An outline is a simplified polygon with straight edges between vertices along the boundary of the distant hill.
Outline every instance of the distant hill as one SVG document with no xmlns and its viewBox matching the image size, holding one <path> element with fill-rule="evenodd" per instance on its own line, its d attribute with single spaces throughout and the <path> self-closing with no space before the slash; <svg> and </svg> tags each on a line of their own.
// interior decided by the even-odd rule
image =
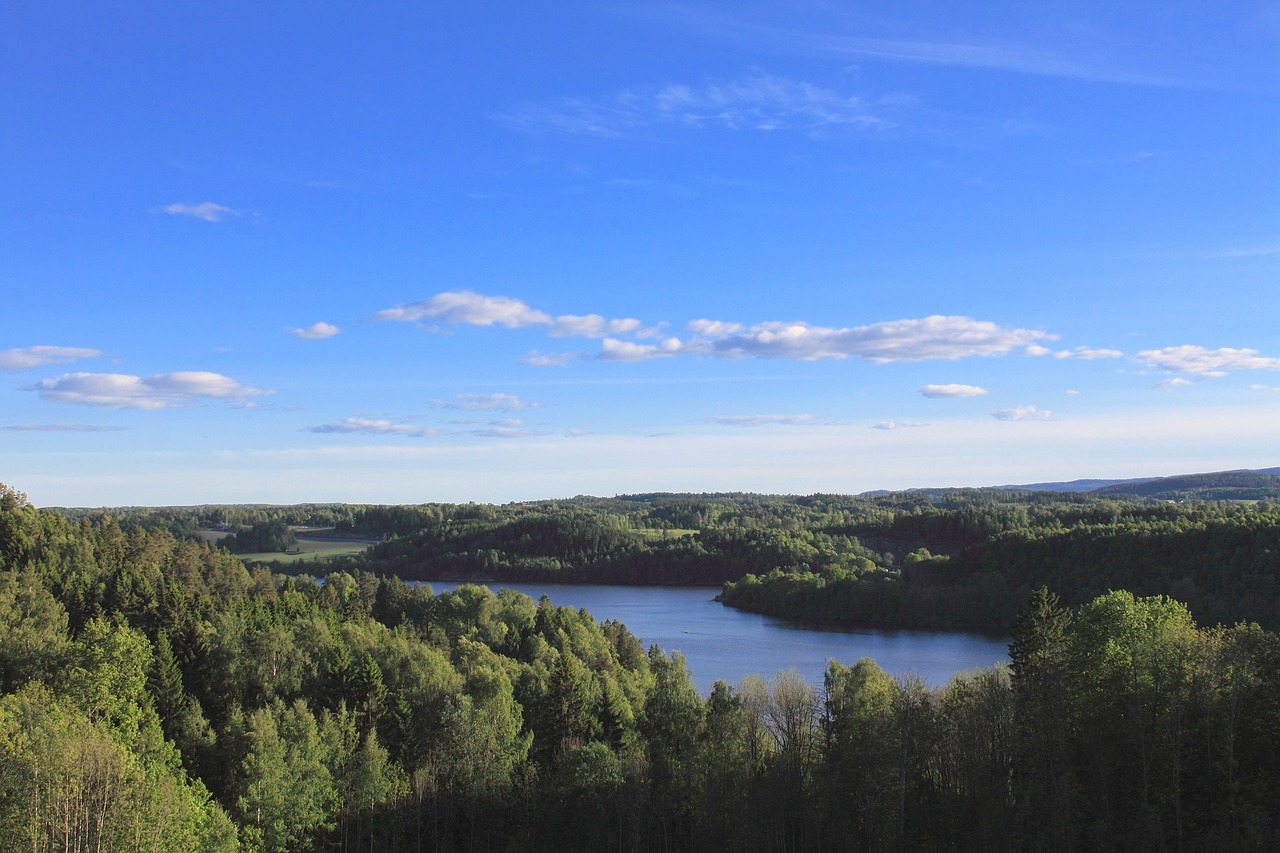
<svg viewBox="0 0 1280 853">
<path fill-rule="evenodd" d="M 1134 478 L 1132 479 L 1080 479 L 1062 482 L 1053 482 L 1013 485 L 1003 485 L 990 487 L 991 490 L 1002 491 L 1049 491 L 1072 492 L 1094 492 L 1109 487 L 1117 487 L 1133 484 L 1150 482 L 1161 478 Z"/>
<path fill-rule="evenodd" d="M 1101 496 L 1123 498 L 1138 498 L 1172 500 L 1255 500 L 1280 498 L 1280 467 L 1254 470 L 1239 470 L 1181 475 L 1150 480 L 1109 485 L 1092 491 Z"/>
<path fill-rule="evenodd" d="M 1122 499 L 1181 500 L 1249 500 L 1280 499 L 1280 467 L 1261 469 L 1248 469 L 1158 477 L 1119 479 L 1081 479 L 1070 481 L 1004 485 L 989 487 L 993 491 L 1053 491 L 1077 493 L 1093 493 L 1103 497 Z"/>
</svg>

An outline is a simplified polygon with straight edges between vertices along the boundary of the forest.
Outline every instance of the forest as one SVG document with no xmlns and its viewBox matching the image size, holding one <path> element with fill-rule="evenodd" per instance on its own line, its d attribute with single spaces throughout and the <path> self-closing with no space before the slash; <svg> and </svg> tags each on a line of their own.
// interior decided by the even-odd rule
<svg viewBox="0 0 1280 853">
<path fill-rule="evenodd" d="M 697 693 L 678 654 L 643 646 L 624 626 L 516 593 L 469 585 L 439 596 L 389 575 L 338 565 L 322 581 L 247 567 L 225 549 L 174 535 L 169 526 L 54 513 L 0 487 L 0 850 L 412 851 L 1201 850 L 1271 850 L 1280 838 L 1280 638 L 1253 623 L 1201 627 L 1186 606 L 1167 596 L 1110 591 L 1070 606 L 1040 586 L 1013 619 L 1009 665 L 965 674 L 938 688 L 884 672 L 869 660 L 830 664 L 820 685 L 783 671 Z M 706 505 L 682 500 L 664 508 L 672 545 L 686 540 Z M 949 528 L 951 538 L 990 539 L 987 531 Z M 1205 523 L 1236 519 L 1224 509 L 1206 514 Z"/>
<path fill-rule="evenodd" d="M 114 520 L 123 528 L 166 529 L 178 539 L 193 538 L 201 528 L 238 529 L 223 545 L 238 551 L 283 550 L 293 526 L 328 527 L 335 534 L 381 541 L 360 555 L 309 565 L 312 574 L 335 569 L 416 580 L 519 581 L 721 586 L 721 601 L 732 607 L 808 622 L 863 627 L 982 631 L 1007 635 L 1034 590 L 1043 585 L 1074 607 L 1114 589 L 1172 597 L 1186 604 L 1200 624 L 1217 625 L 1246 620 L 1280 631 L 1280 503 L 1273 473 L 1225 472 L 1131 484 L 1135 496 L 1116 497 L 1114 485 L 1092 493 L 953 489 L 856 496 L 681 495 L 657 494 L 507 504 L 335 505 L 170 508 L 63 512 L 71 519 Z M 1160 496 L 1249 487 L 1250 500 L 1173 500 Z"/>
</svg>

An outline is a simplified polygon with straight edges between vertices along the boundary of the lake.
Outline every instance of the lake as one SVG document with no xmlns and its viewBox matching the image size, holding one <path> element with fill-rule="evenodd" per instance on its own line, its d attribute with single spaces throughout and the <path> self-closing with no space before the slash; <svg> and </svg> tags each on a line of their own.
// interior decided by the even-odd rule
<svg viewBox="0 0 1280 853">
<path fill-rule="evenodd" d="M 781 670 L 794 669 L 813 684 L 820 684 L 829 658 L 848 665 L 863 657 L 871 658 L 892 675 L 913 671 L 932 686 L 943 686 L 953 674 L 1006 661 L 1008 638 L 963 633 L 871 630 L 827 630 L 801 626 L 771 617 L 728 608 L 713 600 L 719 588 L 609 586 L 523 583 L 493 583 L 492 589 L 513 588 L 537 600 L 545 594 L 555 605 L 586 609 L 598 621 L 613 619 L 623 623 L 645 644 L 683 653 L 695 683 L 704 694 L 717 679 L 733 685 L 751 673 L 768 678 Z M 458 587 L 458 582 L 426 581 L 438 593 Z"/>
</svg>

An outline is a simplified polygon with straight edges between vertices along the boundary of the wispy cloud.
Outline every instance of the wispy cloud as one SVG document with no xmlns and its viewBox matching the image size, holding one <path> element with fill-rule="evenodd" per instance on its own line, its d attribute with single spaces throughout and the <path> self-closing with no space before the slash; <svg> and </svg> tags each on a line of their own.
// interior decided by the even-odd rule
<svg viewBox="0 0 1280 853">
<path fill-rule="evenodd" d="M 213 202 L 204 202 L 196 204 L 174 203 L 162 208 L 163 212 L 172 215 L 192 217 L 206 221 L 216 223 L 229 216 L 238 216 L 243 214 L 239 211 Z"/>
<path fill-rule="evenodd" d="M 1052 419 L 1051 411 L 1041 410 L 1033 405 L 1023 405 L 1015 407 L 1003 409 L 991 412 L 991 416 L 1001 421 L 1048 421 Z"/>
<path fill-rule="evenodd" d="M 306 340 L 317 340 L 330 338 L 338 335 L 341 331 L 340 327 L 326 322 L 321 321 L 315 323 L 308 327 L 302 328 L 287 327 L 286 331 L 295 337 Z"/>
<path fill-rule="evenodd" d="M 509 439 L 548 435 L 546 431 L 525 426 L 523 421 L 511 419 L 484 421 L 455 421 L 457 425 L 478 424 L 474 429 L 448 429 L 418 426 L 411 423 L 381 418 L 351 417 L 338 422 L 309 427 L 304 431 L 322 434 L 355 434 L 400 436 L 412 438 L 433 438 L 445 436 L 471 435 L 476 437 Z"/>
<path fill-rule="evenodd" d="M 446 434 L 444 430 L 421 427 L 410 424 L 383 419 L 352 417 L 338 422 L 305 428 L 305 431 L 323 434 L 352 434 L 397 435 L 411 437 L 434 437 Z"/>
<path fill-rule="evenodd" d="M 471 430 L 469 434 L 478 437 L 509 439 L 532 437 L 549 435 L 549 431 L 521 426 L 508 426 L 497 425 Z"/>
<path fill-rule="evenodd" d="M 809 414 L 801 414 L 797 415 L 762 415 L 740 416 L 723 416 L 713 417 L 702 419 L 707 423 L 738 427 L 755 427 L 777 425 L 809 425 L 813 423 L 813 416 Z"/>
<path fill-rule="evenodd" d="M 86 348 L 51 346 L 31 346 L 0 351 L 0 371 L 18 371 L 53 364 L 63 364 L 82 358 L 100 357 L 103 353 L 98 349 Z"/>
<path fill-rule="evenodd" d="M 1060 360 L 1069 359 L 1091 360 L 1119 358 L 1123 357 L 1124 353 L 1118 350 L 1103 348 L 1093 348 L 1082 346 L 1073 349 L 1054 352 L 1053 357 Z"/>
<path fill-rule="evenodd" d="M 1183 345 L 1154 350 L 1147 350 L 1137 353 L 1135 359 L 1149 368 L 1174 373 L 1184 373 L 1212 377 L 1221 377 L 1234 370 L 1280 369 L 1280 358 L 1260 356 L 1257 350 L 1229 348 L 1210 349 L 1193 345 Z"/>
<path fill-rule="evenodd" d="M 246 386 L 228 377 L 213 372 L 176 372 L 143 377 L 121 374 L 70 373 L 55 379 L 46 379 L 25 388 L 37 392 L 46 401 L 117 408 L 131 408 L 149 410 L 193 406 L 208 400 L 227 400 L 242 401 L 246 398 L 271 394 L 276 392 Z"/>
<path fill-rule="evenodd" d="M 65 432 L 110 432 L 127 430 L 127 427 L 115 425 L 97 425 L 74 423 L 53 423 L 49 424 L 15 424 L 3 428 L 10 431 Z"/>
<path fill-rule="evenodd" d="M 490 419 L 462 418 L 449 421 L 450 425 L 469 425 L 480 424 L 493 427 L 504 427 L 511 428 L 524 426 L 524 420 L 515 418 Z"/>
<path fill-rule="evenodd" d="M 879 430 L 889 431 L 901 429 L 920 428 L 929 426 L 928 422 L 906 422 L 889 420 L 874 424 L 872 428 Z"/>
<path fill-rule="evenodd" d="M 848 35 L 832 29 L 808 30 L 777 26 L 750 21 L 740 14 L 729 15 L 689 8 L 668 8 L 666 14 L 678 16 L 686 24 L 712 35 L 750 41 L 775 49 L 784 44 L 787 49 L 854 59 L 991 70 L 1027 75 L 1146 86 L 1166 86 L 1179 84 L 1163 76 L 1133 70 L 1111 60 L 1115 50 L 1101 51 L 1088 43 L 1077 43 L 1072 54 L 1064 54 L 1060 39 L 1051 46 L 986 37 L 979 35 L 960 40 L 917 38 L 888 38 L 862 34 Z"/>
<path fill-rule="evenodd" d="M 792 33 L 791 37 L 825 52 L 885 61 L 991 70 L 1030 75 L 1149 86 L 1171 86 L 1170 81 L 1160 77 L 1121 69 L 1100 67 L 1096 64 L 1062 56 L 1042 47 L 974 40 L 965 42 L 915 39 L 893 39 L 817 33 Z"/>
<path fill-rule="evenodd" d="M 665 125 L 689 128 L 718 128 L 735 130 L 811 132 L 840 126 L 867 128 L 882 127 L 890 123 L 872 113 L 860 97 L 802 81 L 765 74 L 753 74 L 737 80 L 699 84 L 674 84 L 646 92 L 629 90 L 618 93 L 612 100 L 596 101 L 566 98 L 551 104 L 527 104 L 496 118 L 521 128 L 613 137 L 640 128 Z"/>
<path fill-rule="evenodd" d="M 1210 254 L 1209 257 L 1233 258 L 1248 257 L 1267 257 L 1280 255 L 1280 244 L 1272 244 L 1236 247 Z"/>
<path fill-rule="evenodd" d="M 920 394 L 929 398 L 963 398 L 985 395 L 989 392 L 982 387 L 962 384 L 929 384 L 918 389 Z"/>
<path fill-rule="evenodd" d="M 1166 390 L 1182 387 L 1194 385 L 1193 381 L 1180 377 L 1175 377 L 1158 383 L 1152 387 L 1155 389 Z"/>
<path fill-rule="evenodd" d="M 530 352 L 518 359 L 518 363 L 529 366 L 542 367 L 564 367 L 573 362 L 586 358 L 586 354 L 570 352 L 546 353 L 536 350 Z"/>
<path fill-rule="evenodd" d="M 541 403 L 537 401 L 522 399 L 515 395 L 500 393 L 483 394 L 477 393 L 457 394 L 449 400 L 433 400 L 429 402 L 433 407 L 441 409 L 511 411 L 540 407 Z"/>
</svg>

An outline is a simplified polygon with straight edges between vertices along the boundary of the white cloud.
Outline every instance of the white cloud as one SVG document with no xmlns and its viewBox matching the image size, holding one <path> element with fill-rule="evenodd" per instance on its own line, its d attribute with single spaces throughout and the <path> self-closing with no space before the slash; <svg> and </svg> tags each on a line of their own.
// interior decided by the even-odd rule
<svg viewBox="0 0 1280 853">
<path fill-rule="evenodd" d="M 1030 344 L 1023 348 L 1023 353 L 1028 356 L 1037 357 L 1048 355 L 1053 351 L 1048 348 L 1037 344 Z"/>
<path fill-rule="evenodd" d="M 995 411 L 990 414 L 998 420 L 1007 421 L 1048 421 L 1052 419 L 1051 412 L 1039 409 L 1033 405 L 1024 405 Z"/>
<path fill-rule="evenodd" d="M 287 327 L 288 333 L 299 338 L 309 340 L 316 340 L 329 338 L 339 334 L 341 330 L 338 326 L 321 321 L 308 327 L 302 328 Z"/>
<path fill-rule="evenodd" d="M 574 361 L 582 360 L 587 357 L 581 353 L 562 352 L 558 353 L 545 353 L 534 350 L 519 358 L 518 363 L 525 365 L 539 367 L 563 367 Z"/>
<path fill-rule="evenodd" d="M 1082 346 L 1069 350 L 1063 350 L 1052 353 L 1055 359 L 1072 359 L 1091 360 L 1123 357 L 1124 353 L 1118 350 L 1101 348 L 1092 348 Z"/>
<path fill-rule="evenodd" d="M 722 128 L 732 130 L 780 131 L 784 130 L 810 132 L 833 127 L 879 128 L 890 124 L 869 111 L 860 98 L 806 82 L 757 73 L 739 80 L 695 86 L 676 83 L 652 92 L 623 91 L 612 100 L 598 103 L 568 97 L 551 106 L 527 105 L 498 118 L 523 128 L 613 137 L 635 129 L 661 125 L 694 128 Z"/>
<path fill-rule="evenodd" d="M 1002 355 L 1040 339 L 1053 337 L 1047 333 L 1024 329 L 1007 329 L 990 322 L 959 316 L 935 316 L 886 322 L 851 328 L 831 328 L 812 326 L 802 322 L 771 322 L 754 325 L 742 333 L 715 341 L 712 345 L 714 354 L 726 357 L 753 357 L 807 360 L 857 358 L 875 363 L 940 359 L 953 360 L 965 357 Z"/>
<path fill-rule="evenodd" d="M 433 320 L 451 325 L 500 326 L 513 329 L 534 325 L 549 325 L 553 318 L 544 312 L 533 309 L 522 301 L 507 297 L 487 296 L 468 291 L 441 292 L 427 299 L 378 312 L 372 318 L 381 321 L 390 320 L 410 322 Z"/>
<path fill-rule="evenodd" d="M 1081 392 L 1076 389 L 1067 389 L 1064 393 L 1071 396 L 1078 396 Z"/>
<path fill-rule="evenodd" d="M 552 337 L 578 337 L 598 339 L 614 335 L 632 333 L 640 330 L 641 324 L 639 320 L 632 318 L 609 320 L 597 314 L 582 315 L 563 315 L 553 318 L 547 330 Z"/>
<path fill-rule="evenodd" d="M 929 398 L 963 398 L 984 395 L 989 392 L 985 389 L 978 386 L 959 384 L 929 384 L 918 389 L 920 394 Z"/>
<path fill-rule="evenodd" d="M 587 430 L 576 428 L 572 428 L 564 431 L 564 436 L 568 438 L 579 438 L 591 435 L 591 432 Z"/>
<path fill-rule="evenodd" d="M 1158 389 L 1170 389 L 1180 387 L 1186 387 L 1194 384 L 1192 381 L 1181 377 L 1175 377 L 1156 384 L 1153 388 Z"/>
<path fill-rule="evenodd" d="M 765 415 L 743 416 L 721 416 L 704 419 L 704 422 L 739 427 L 753 427 L 773 425 L 807 425 L 813 423 L 813 416 L 808 414 L 798 415 Z"/>
<path fill-rule="evenodd" d="M 228 207 L 211 202 L 205 202 L 193 205 L 178 203 L 168 205 L 163 208 L 164 212 L 171 215 L 188 216 L 211 222 L 218 222 L 227 216 L 240 216 L 241 212 Z"/>
<path fill-rule="evenodd" d="M 639 344 L 607 337 L 602 343 L 602 348 L 597 358 L 607 361 L 634 362 L 673 356 L 679 353 L 683 347 L 682 342 L 675 338 L 669 338 L 658 344 Z"/>
<path fill-rule="evenodd" d="M 1193 345 L 1183 345 L 1154 350 L 1147 350 L 1137 353 L 1135 359 L 1151 368 L 1173 373 L 1185 373 L 1214 377 L 1223 376 L 1232 370 L 1280 369 L 1280 358 L 1260 356 L 1257 350 L 1249 349 L 1221 348 L 1213 350 Z"/>
<path fill-rule="evenodd" d="M 31 346 L 0 351 L 0 370 L 9 371 L 18 371 L 51 364 L 64 364 L 80 358 L 100 357 L 103 353 L 98 349 L 87 348 L 48 346 Z"/>
<path fill-rule="evenodd" d="M 709 338 L 717 338 L 735 334 L 743 330 L 744 326 L 738 323 L 718 321 L 707 319 L 697 319 L 687 324 L 687 328 L 696 335 Z"/>
<path fill-rule="evenodd" d="M 875 424 L 872 428 L 879 430 L 891 431 L 901 429 L 925 427 L 929 425 L 927 422 L 902 422 L 889 420 Z"/>
<path fill-rule="evenodd" d="M 1037 330 L 1009 328 L 963 316 L 934 316 L 877 323 L 851 328 L 818 327 L 804 322 L 764 322 L 751 326 L 706 319 L 692 320 L 687 326 L 694 336 L 689 341 L 670 336 L 655 343 L 637 343 L 656 339 L 665 323 L 645 328 L 636 318 L 608 319 L 596 314 L 555 316 L 533 308 L 521 300 L 459 291 L 441 293 L 425 300 L 378 312 L 372 319 L 414 322 L 427 329 L 431 324 L 541 328 L 552 336 L 571 336 L 601 339 L 601 347 L 595 358 L 605 361 L 634 362 L 685 354 L 698 354 L 729 358 L 769 358 L 807 360 L 856 358 L 875 363 L 933 360 L 952 360 L 972 356 L 993 356 L 1038 346 L 1035 341 L 1056 339 L 1056 335 Z M 589 357 L 580 353 L 544 353 L 535 349 L 518 360 L 530 366 L 559 366 Z M 637 340 L 619 339 L 625 333 Z"/>
<path fill-rule="evenodd" d="M 331 433 L 348 434 L 397 435 L 411 437 L 433 437 L 445 434 L 443 430 L 419 427 L 409 424 L 383 419 L 352 417 L 339 422 L 306 428 L 308 432 L 327 434 Z"/>
<path fill-rule="evenodd" d="M 1249 386 L 1250 390 L 1259 391 L 1264 391 L 1273 392 L 1280 391 L 1280 387 L 1270 386 L 1263 384 L 1253 384 Z"/>
<path fill-rule="evenodd" d="M 513 411 L 523 409 L 541 407 L 541 402 L 523 400 L 515 395 L 500 393 L 485 394 L 475 393 L 456 394 L 451 400 L 433 400 L 429 403 L 436 408 L 445 409 Z"/>
<path fill-rule="evenodd" d="M 53 423 L 51 424 L 18 424 L 5 427 L 9 431 L 72 432 L 103 432 L 122 431 L 128 428 L 123 426 L 99 425 L 72 423 Z"/>
<path fill-rule="evenodd" d="M 415 322 L 425 326 L 431 321 L 448 325 L 501 326 L 510 329 L 542 327 L 553 337 L 578 337 L 600 339 L 615 335 L 643 332 L 640 321 L 633 318 L 609 319 L 596 314 L 578 315 L 568 314 L 557 316 L 533 308 L 521 300 L 500 296 L 489 296 L 468 291 L 442 292 L 421 301 L 378 312 L 373 316 L 374 320 Z"/>
<path fill-rule="evenodd" d="M 176 372 L 144 377 L 122 374 L 70 373 L 56 379 L 47 379 L 26 388 L 37 392 L 43 399 L 53 402 L 92 405 L 116 408 L 158 409 L 191 406 L 208 399 L 241 400 L 248 397 L 272 394 L 276 392 L 246 386 L 228 377 L 213 372 Z"/>
</svg>

